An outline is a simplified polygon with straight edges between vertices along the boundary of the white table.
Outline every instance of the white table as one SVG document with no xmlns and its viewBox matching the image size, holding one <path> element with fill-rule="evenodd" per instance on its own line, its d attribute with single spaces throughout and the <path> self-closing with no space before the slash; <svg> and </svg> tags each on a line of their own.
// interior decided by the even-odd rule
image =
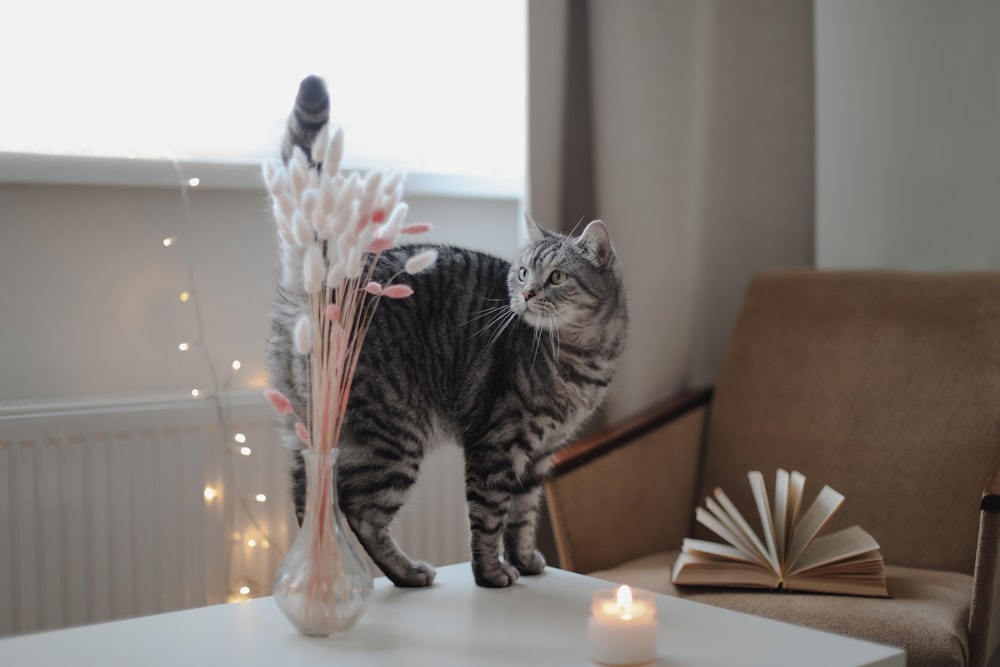
<svg viewBox="0 0 1000 667">
<path fill-rule="evenodd" d="M 210 665 L 264 666 L 353 665 L 454 667 L 543 665 L 587 667 L 586 624 L 592 591 L 611 585 L 598 579 L 550 568 L 541 576 L 524 578 L 508 589 L 476 588 L 468 563 L 439 568 L 435 583 L 430 589 L 396 589 L 385 579 L 376 580 L 375 591 L 359 624 L 342 638 L 314 639 L 298 635 L 269 598 L 0 640 L 0 665 L 7 667 L 61 665 Z M 656 595 L 660 624 L 657 666 L 743 665 L 837 667 L 870 665 L 904 667 L 906 659 L 902 650 L 847 638 L 664 596 Z"/>
</svg>

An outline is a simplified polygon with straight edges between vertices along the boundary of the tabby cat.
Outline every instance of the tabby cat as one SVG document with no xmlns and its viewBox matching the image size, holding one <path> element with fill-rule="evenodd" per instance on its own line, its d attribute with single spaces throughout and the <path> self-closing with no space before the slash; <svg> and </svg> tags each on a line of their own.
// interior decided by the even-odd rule
<svg viewBox="0 0 1000 667">
<path fill-rule="evenodd" d="M 472 570 L 480 586 L 502 587 L 543 570 L 546 561 L 534 545 L 541 487 L 551 457 L 594 412 L 607 392 L 626 338 L 627 316 L 621 269 L 603 222 L 593 221 L 576 239 L 548 232 L 527 219 L 527 241 L 513 263 L 485 254 L 451 246 L 437 246 L 438 260 L 432 268 L 411 276 L 402 271 L 415 246 L 386 251 L 376 269 L 375 282 L 407 282 L 415 291 L 408 299 L 380 301 L 364 343 L 352 389 L 338 457 L 338 498 L 350 526 L 371 558 L 396 586 L 427 586 L 436 576 L 431 565 L 410 559 L 393 540 L 389 528 L 417 477 L 423 455 L 440 441 L 455 440 L 464 448 L 466 493 L 471 529 Z M 306 414 L 308 383 L 304 356 L 296 353 L 291 330 L 306 301 L 301 286 L 281 276 L 268 352 L 272 386 L 289 397 L 298 414 Z M 329 98 L 323 81 L 311 76 L 301 83 L 282 151 L 286 161 L 295 145 L 307 150 L 329 116 Z M 301 451 L 294 452 L 292 465 L 293 493 L 300 521 L 305 500 Z M 285 442 L 292 450 L 302 447 L 294 432 L 294 418 L 287 417 Z"/>
</svg>

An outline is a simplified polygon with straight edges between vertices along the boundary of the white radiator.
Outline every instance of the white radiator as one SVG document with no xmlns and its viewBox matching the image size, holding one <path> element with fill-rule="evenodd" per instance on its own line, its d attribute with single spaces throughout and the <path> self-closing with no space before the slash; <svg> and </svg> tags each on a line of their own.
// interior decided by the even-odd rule
<svg viewBox="0 0 1000 667">
<path fill-rule="evenodd" d="M 240 586 L 250 586 L 254 595 L 268 595 L 273 574 L 297 528 L 291 511 L 286 452 L 279 447 L 270 406 L 256 394 L 234 395 L 218 403 L 214 398 L 100 403 L 77 405 L 0 407 L 0 559 L 0 636 L 90 623 L 225 602 Z M 440 566 L 468 559 L 468 530 L 463 487 L 464 473 L 459 449 L 450 447 L 434 451 L 422 468 L 420 481 L 393 529 L 397 540 L 412 556 Z M 206 488 L 220 490 L 220 498 L 206 499 Z M 233 442 L 234 433 L 245 434 L 246 443 Z M 249 457 L 238 453 L 243 445 L 252 449 Z"/>
</svg>

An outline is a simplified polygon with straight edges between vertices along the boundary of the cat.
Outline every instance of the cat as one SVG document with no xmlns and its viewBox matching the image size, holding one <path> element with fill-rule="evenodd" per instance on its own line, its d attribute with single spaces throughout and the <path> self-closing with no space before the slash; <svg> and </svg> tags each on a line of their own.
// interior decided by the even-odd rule
<svg viewBox="0 0 1000 667">
<path fill-rule="evenodd" d="M 551 458 L 603 402 L 627 337 L 627 311 L 621 266 L 602 221 L 591 222 L 577 238 L 548 232 L 525 216 L 525 243 L 512 263 L 481 252 L 437 244 L 438 259 L 432 268 L 411 276 L 402 271 L 405 262 L 420 246 L 410 245 L 385 251 L 376 267 L 375 282 L 407 282 L 415 291 L 408 299 L 381 299 L 364 342 L 352 388 L 338 458 L 338 499 L 350 527 L 375 564 L 398 587 L 430 586 L 436 573 L 428 563 L 411 560 L 392 539 L 390 525 L 414 484 L 424 453 L 440 441 L 454 440 L 464 448 L 466 496 L 471 530 L 472 571 L 477 585 L 502 588 L 545 569 L 545 559 L 534 543 L 541 491 Z M 299 285 L 280 279 L 268 350 L 271 385 L 288 397 L 301 415 L 309 399 L 305 359 L 295 351 L 291 333 L 305 298 Z M 329 116 L 329 97 L 322 79 L 310 76 L 301 83 L 282 150 L 286 161 L 294 145 L 306 151 Z M 293 452 L 292 472 L 295 507 L 301 523 L 305 494 L 301 452 Z M 301 447 L 291 417 L 284 425 L 286 446 Z"/>
</svg>

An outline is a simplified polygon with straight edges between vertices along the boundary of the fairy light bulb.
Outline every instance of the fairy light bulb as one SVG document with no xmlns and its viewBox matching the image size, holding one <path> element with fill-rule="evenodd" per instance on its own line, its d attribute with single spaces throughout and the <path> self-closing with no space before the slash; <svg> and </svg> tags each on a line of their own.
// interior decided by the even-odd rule
<svg viewBox="0 0 1000 667">
<path fill-rule="evenodd" d="M 238 360 L 234 360 L 231 365 L 233 370 L 240 370 L 241 366 L 241 362 Z"/>
<path fill-rule="evenodd" d="M 207 485 L 204 489 L 204 496 L 205 500 L 209 502 L 213 500 L 219 496 L 219 491 L 213 487 Z"/>
<path fill-rule="evenodd" d="M 172 237 L 167 237 L 162 240 L 162 245 L 165 247 L 169 247 L 173 245 L 176 241 L 176 237 L 170 236 Z"/>
<path fill-rule="evenodd" d="M 190 344 L 186 342 L 182 342 L 178 345 L 178 349 L 183 352 L 184 351 L 188 351 L 190 348 Z"/>
<path fill-rule="evenodd" d="M 244 585 L 239 588 L 239 592 L 240 594 L 245 596 L 250 594 L 251 590 L 249 586 Z"/>
<path fill-rule="evenodd" d="M 242 446 L 239 451 L 241 455 L 245 456 L 249 456 L 253 453 L 252 452 L 251 448 L 247 446 Z"/>
<path fill-rule="evenodd" d="M 248 539 L 246 543 L 248 547 L 252 548 L 256 546 L 257 543 L 255 539 L 251 538 L 249 539 Z"/>
<path fill-rule="evenodd" d="M 245 443 L 247 439 L 245 434 L 241 433 L 236 433 L 234 436 L 234 440 L 238 443 Z"/>
<path fill-rule="evenodd" d="M 178 297 L 181 302 L 187 302 L 189 301 L 191 297 L 191 293 L 188 291 L 184 291 L 180 292 L 179 297 Z"/>
<path fill-rule="evenodd" d="M 200 397 L 201 393 L 199 389 L 195 388 L 190 391 L 192 397 L 196 398 Z"/>
<path fill-rule="evenodd" d="M 257 495 L 256 493 L 255 499 L 258 503 L 262 503 L 266 502 L 267 498 L 266 494 L 262 493 L 258 493 Z"/>
<path fill-rule="evenodd" d="M 193 177 L 188 180 L 189 187 L 198 187 L 200 184 L 200 178 L 197 177 Z"/>
</svg>

